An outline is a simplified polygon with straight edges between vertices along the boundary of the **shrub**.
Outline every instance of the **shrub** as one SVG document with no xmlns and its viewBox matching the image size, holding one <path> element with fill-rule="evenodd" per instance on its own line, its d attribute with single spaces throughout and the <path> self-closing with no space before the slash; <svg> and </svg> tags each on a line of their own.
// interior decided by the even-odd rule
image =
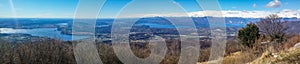
<svg viewBox="0 0 300 64">
<path fill-rule="evenodd" d="M 241 42 L 242 44 L 249 47 L 253 47 L 254 42 L 255 44 L 256 39 L 258 39 L 260 35 L 259 32 L 259 28 L 253 23 L 249 23 L 249 25 L 248 23 L 246 27 L 239 30 L 238 33 L 238 38 Z"/>
<path fill-rule="evenodd" d="M 263 34 L 271 38 L 271 41 L 276 41 L 274 40 L 281 42 L 283 41 L 286 35 L 286 32 L 288 28 L 288 27 L 284 25 L 287 24 L 285 21 L 282 21 L 281 17 L 277 16 L 279 15 L 272 14 L 274 15 L 270 15 L 263 19 L 262 19 L 258 22 L 257 23 L 258 26 L 262 33 Z"/>
</svg>

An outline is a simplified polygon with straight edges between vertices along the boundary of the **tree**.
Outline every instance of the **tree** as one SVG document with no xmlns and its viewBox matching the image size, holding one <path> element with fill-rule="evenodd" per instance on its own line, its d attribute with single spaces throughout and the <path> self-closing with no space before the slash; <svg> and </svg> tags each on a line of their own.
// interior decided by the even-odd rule
<svg viewBox="0 0 300 64">
<path fill-rule="evenodd" d="M 282 18 L 277 15 L 273 14 L 266 17 L 267 18 L 262 19 L 258 22 L 257 23 L 258 26 L 262 34 L 266 35 L 266 36 L 270 37 L 270 41 L 275 41 L 279 42 L 283 41 L 285 36 L 286 36 L 286 32 L 288 28 L 289 27 L 285 26 L 286 22 L 281 20 L 281 19 Z"/>
<path fill-rule="evenodd" d="M 243 28 L 238 31 L 238 38 L 242 43 L 244 45 L 249 47 L 253 47 L 253 45 L 257 39 L 258 39 L 260 35 L 259 33 L 259 29 L 254 23 L 250 23 L 248 24 L 247 25 L 247 26 Z"/>
</svg>

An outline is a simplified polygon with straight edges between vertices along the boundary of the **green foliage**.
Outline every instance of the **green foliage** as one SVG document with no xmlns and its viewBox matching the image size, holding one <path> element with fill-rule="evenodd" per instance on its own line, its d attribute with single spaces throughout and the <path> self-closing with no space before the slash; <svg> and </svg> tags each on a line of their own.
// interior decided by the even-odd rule
<svg viewBox="0 0 300 64">
<path fill-rule="evenodd" d="M 259 29 L 254 23 L 250 23 L 249 25 L 248 23 L 246 27 L 239 30 L 238 33 L 238 38 L 242 43 L 244 45 L 249 47 L 253 47 L 254 42 L 255 44 L 256 39 L 258 39 L 260 35 L 259 33 Z"/>
</svg>

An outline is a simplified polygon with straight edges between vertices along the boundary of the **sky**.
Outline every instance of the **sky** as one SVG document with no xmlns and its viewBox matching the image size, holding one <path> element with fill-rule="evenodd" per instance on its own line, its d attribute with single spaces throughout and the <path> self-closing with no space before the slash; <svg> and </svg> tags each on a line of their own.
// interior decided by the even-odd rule
<svg viewBox="0 0 300 64">
<path fill-rule="evenodd" d="M 132 9 L 129 13 L 127 10 L 127 14 L 122 16 L 131 17 L 139 17 L 144 16 L 148 14 L 160 14 L 160 16 L 181 16 L 187 14 L 190 16 L 211 16 L 209 15 L 204 15 L 203 9 L 199 5 L 196 0 L 106 0 L 106 1 L 99 13 L 99 18 L 116 18 L 120 12 L 124 11 L 125 8 Z M 12 18 L 16 17 L 17 18 L 73 18 L 77 8 L 79 0 L 0 0 L 0 18 Z M 263 17 L 269 14 L 277 14 L 283 17 L 296 17 L 300 18 L 300 8 L 298 5 L 300 2 L 300 0 L 218 0 L 223 16 L 228 17 Z M 95 0 L 80 0 L 83 1 L 97 1 Z M 213 10 L 205 10 L 211 12 L 216 12 Z M 207 0 L 200 1 L 204 3 L 209 0 Z M 184 13 L 178 8 L 180 8 L 186 12 Z M 90 7 L 93 8 L 93 6 Z M 93 10 L 95 9 L 90 9 Z M 90 11 L 85 11 L 88 12 Z"/>
</svg>

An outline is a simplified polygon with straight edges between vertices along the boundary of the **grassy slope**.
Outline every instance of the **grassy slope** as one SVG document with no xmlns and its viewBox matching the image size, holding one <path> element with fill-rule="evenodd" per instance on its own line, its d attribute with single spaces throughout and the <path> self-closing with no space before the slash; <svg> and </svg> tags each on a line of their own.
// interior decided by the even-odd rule
<svg viewBox="0 0 300 64">
<path fill-rule="evenodd" d="M 249 64 L 264 64 L 268 63 L 273 64 L 295 64 L 300 63 L 300 48 L 292 48 L 287 51 L 283 51 L 278 54 L 278 57 L 275 58 L 274 56 L 270 55 L 264 55 L 260 58 L 259 58 Z M 268 52 L 267 52 L 263 54 L 268 54 Z"/>
</svg>

